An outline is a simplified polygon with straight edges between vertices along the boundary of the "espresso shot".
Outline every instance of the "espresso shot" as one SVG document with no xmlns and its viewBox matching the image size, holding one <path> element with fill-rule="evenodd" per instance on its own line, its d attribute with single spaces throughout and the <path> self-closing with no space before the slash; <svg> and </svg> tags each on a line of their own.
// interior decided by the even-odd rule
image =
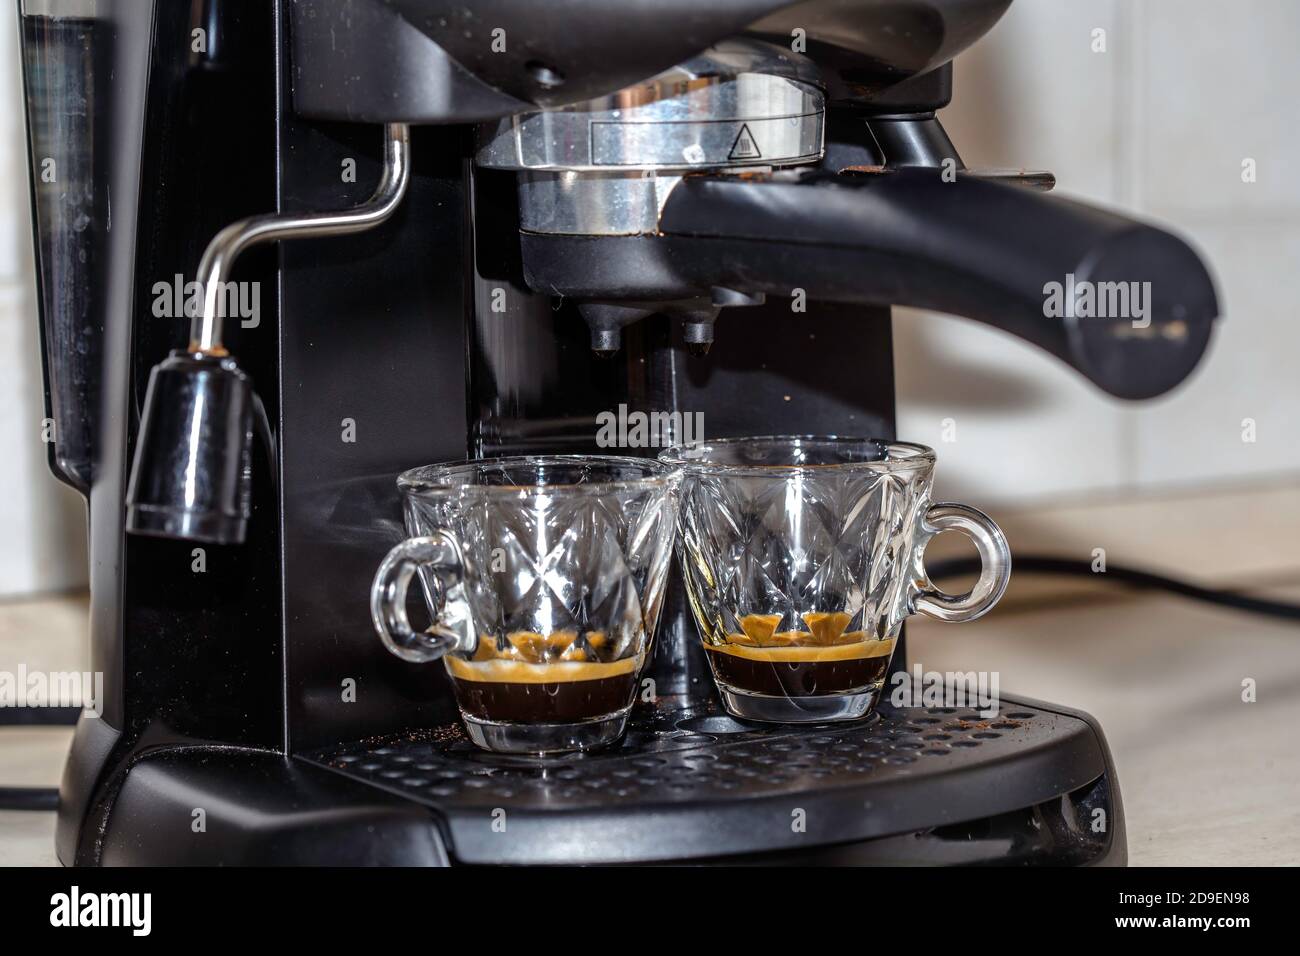
<svg viewBox="0 0 1300 956">
<path fill-rule="evenodd" d="M 810 698 L 867 694 L 875 696 L 883 684 L 895 641 L 870 638 L 861 630 L 846 630 L 852 616 L 843 612 L 810 612 L 800 616 L 808 630 L 779 630 L 782 614 L 749 614 L 739 620 L 740 631 L 725 634 L 723 643 L 705 643 L 713 674 L 723 693 L 796 700 Z"/>
<path fill-rule="evenodd" d="M 606 633 L 592 630 L 580 636 L 574 631 L 560 631 L 545 636 L 531 632 L 514 632 L 501 639 L 485 636 L 470 659 L 449 656 L 447 664 L 459 706 L 467 719 L 498 724 L 566 724 L 605 719 L 625 712 L 630 706 L 635 689 L 637 662 L 635 658 L 607 661 L 599 659 L 609 650 Z"/>
<path fill-rule="evenodd" d="M 716 680 L 732 688 L 759 695 L 797 697 L 854 693 L 878 689 L 884 680 L 893 646 L 893 641 L 874 641 L 847 649 L 855 656 L 829 657 L 812 648 L 771 648 L 747 649 L 732 645 L 709 647 L 709 657 Z"/>
</svg>

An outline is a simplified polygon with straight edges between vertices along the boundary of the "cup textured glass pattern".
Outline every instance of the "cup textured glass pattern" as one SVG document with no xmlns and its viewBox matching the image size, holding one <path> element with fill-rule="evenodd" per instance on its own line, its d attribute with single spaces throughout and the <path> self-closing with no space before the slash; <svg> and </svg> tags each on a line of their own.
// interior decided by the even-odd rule
<svg viewBox="0 0 1300 956">
<path fill-rule="evenodd" d="M 465 605 L 452 618 L 468 616 L 478 637 L 452 653 L 469 660 L 484 641 L 508 642 L 509 635 L 604 632 L 608 640 L 594 657 L 605 662 L 644 655 L 661 611 L 674 531 L 676 475 L 652 471 L 653 463 L 629 459 L 622 465 L 564 456 L 546 458 L 491 460 L 467 465 L 426 468 L 404 474 L 402 483 L 407 530 L 413 537 L 448 530 L 460 544 L 465 580 Z M 420 571 L 432 607 L 439 587 L 432 573 Z M 552 645 L 540 657 L 558 661 L 563 649 Z"/>
<path fill-rule="evenodd" d="M 1003 592 L 1010 567 L 1005 538 L 988 517 L 966 506 L 930 503 L 934 454 L 923 446 L 866 439 L 775 437 L 690 443 L 664 452 L 660 459 L 683 467 L 678 550 L 688 596 L 724 705 L 736 717 L 772 721 L 854 720 L 870 712 L 882 687 L 900 625 L 915 609 L 945 620 L 970 620 L 988 610 Z M 940 530 L 961 530 L 974 540 L 982 558 L 981 581 L 966 595 L 949 595 L 930 584 L 922 560 L 925 542 Z"/>
<path fill-rule="evenodd" d="M 506 459 L 416 469 L 401 476 L 406 525 L 412 540 L 434 543 L 431 560 L 415 563 L 435 622 L 430 631 L 446 643 L 445 661 L 472 739 L 491 750 L 538 753 L 582 749 L 608 742 L 620 734 L 662 610 L 676 519 L 678 471 L 650 460 L 610 457 L 556 456 Z"/>
<path fill-rule="evenodd" d="M 910 561 L 930 495 L 933 462 L 920 457 L 903 462 L 825 464 L 796 468 L 765 466 L 749 469 L 738 464 L 688 471 L 682 489 L 681 560 L 693 609 L 705 643 L 720 644 L 731 634 L 745 633 L 740 621 L 750 615 L 781 615 L 776 631 L 809 630 L 803 616 L 812 613 L 848 614 L 844 632 L 862 634 L 862 640 L 893 639 L 906 616 L 914 573 Z"/>
</svg>

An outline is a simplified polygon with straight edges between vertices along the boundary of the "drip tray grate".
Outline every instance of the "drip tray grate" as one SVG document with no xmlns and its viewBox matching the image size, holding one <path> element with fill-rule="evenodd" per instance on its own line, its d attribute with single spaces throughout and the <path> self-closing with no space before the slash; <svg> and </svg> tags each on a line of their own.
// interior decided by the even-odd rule
<svg viewBox="0 0 1300 956">
<path fill-rule="evenodd" d="M 546 758 L 506 757 L 480 752 L 456 725 L 315 751 L 302 759 L 434 807 L 446 822 L 453 853 L 464 862 L 611 862 L 634 859 L 679 859 L 781 849 L 868 838 L 988 816 L 1048 800 L 1095 780 L 1105 771 L 1102 745 L 1092 727 L 1078 716 L 1003 700 L 998 717 L 986 718 L 969 708 L 883 708 L 871 720 L 849 724 L 763 727 L 735 722 L 714 703 L 666 701 L 635 711 L 627 735 L 620 745 L 597 753 Z"/>
</svg>

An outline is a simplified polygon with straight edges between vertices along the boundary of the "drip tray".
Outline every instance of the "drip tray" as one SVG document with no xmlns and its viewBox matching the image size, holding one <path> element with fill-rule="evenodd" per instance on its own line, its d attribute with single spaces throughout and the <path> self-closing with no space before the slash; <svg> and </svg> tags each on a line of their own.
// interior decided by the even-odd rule
<svg viewBox="0 0 1300 956">
<path fill-rule="evenodd" d="M 999 717 L 988 719 L 969 708 L 883 708 L 869 720 L 847 724 L 760 726 L 733 721 L 715 702 L 666 699 L 635 711 L 626 738 L 616 747 L 596 753 L 547 758 L 505 757 L 479 751 L 456 724 L 299 755 L 304 760 L 432 807 L 443 821 L 451 855 L 463 863 L 574 863 L 676 860 L 802 849 L 910 832 L 994 816 L 1052 800 L 1100 778 L 1106 770 L 1104 742 L 1084 715 L 1003 699 Z"/>
</svg>

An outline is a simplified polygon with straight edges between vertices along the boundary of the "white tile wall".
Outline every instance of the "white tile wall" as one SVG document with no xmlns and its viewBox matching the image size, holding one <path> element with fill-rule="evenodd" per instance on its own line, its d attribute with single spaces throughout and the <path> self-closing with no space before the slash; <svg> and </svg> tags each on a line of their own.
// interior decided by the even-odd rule
<svg viewBox="0 0 1300 956">
<path fill-rule="evenodd" d="M 1292 0 L 1238 0 L 1230 5 L 1214 0 L 1143 0 L 1134 4 L 1140 51 L 1135 64 L 1146 96 L 1142 107 L 1148 120 L 1132 129 L 1136 147 L 1141 150 L 1141 201 L 1153 215 L 1194 224 L 1204 217 L 1223 224 L 1275 220 L 1300 221 L 1300 185 L 1296 180 L 1300 138 L 1295 99 L 1300 86 L 1300 65 L 1295 42 L 1300 33 L 1300 4 Z M 1240 164 L 1247 157 L 1257 160 L 1258 182 L 1243 184 Z"/>
<path fill-rule="evenodd" d="M 1196 227 L 1193 235 L 1203 253 L 1216 266 L 1220 299 L 1225 311 L 1210 352 L 1189 382 L 1155 403 L 1128 414 L 1126 424 L 1134 431 L 1134 480 L 1144 485 L 1167 484 L 1292 473 L 1300 467 L 1300 313 L 1287 290 L 1300 264 L 1300 222 L 1238 221 L 1226 215 L 1220 222 Z M 1255 441 L 1243 441 L 1245 419 L 1254 421 Z"/>
<path fill-rule="evenodd" d="M 1050 359 L 983 328 L 947 317 L 904 315 L 896 323 L 900 435 L 933 442 L 939 418 L 956 417 L 958 441 L 940 445 L 940 492 L 993 505 L 1079 492 L 1113 494 L 1197 482 L 1228 481 L 1300 473 L 1300 321 L 1289 285 L 1300 262 L 1300 132 L 1294 100 L 1300 85 L 1300 58 L 1293 52 L 1300 29 L 1300 2 L 1276 0 L 1016 0 L 1001 23 L 956 63 L 954 104 L 941 116 L 968 165 L 1046 167 L 1058 174 L 1058 190 L 1163 222 L 1190 240 L 1212 263 L 1224 317 L 1206 360 L 1183 387 L 1155 402 L 1132 405 L 1111 400 Z M 1257 160 L 1258 182 L 1241 182 L 1241 159 Z M 1243 418 L 1256 419 L 1257 442 L 1241 442 Z M 1090 50 L 1094 28 L 1106 29 L 1107 52 Z"/>
</svg>

